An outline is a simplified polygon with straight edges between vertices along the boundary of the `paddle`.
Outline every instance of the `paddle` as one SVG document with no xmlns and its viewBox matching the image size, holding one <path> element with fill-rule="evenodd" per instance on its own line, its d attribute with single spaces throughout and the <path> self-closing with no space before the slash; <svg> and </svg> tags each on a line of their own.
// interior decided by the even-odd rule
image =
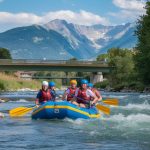
<svg viewBox="0 0 150 150">
<path fill-rule="evenodd" d="M 12 117 L 19 117 L 23 116 L 28 113 L 36 107 L 36 106 L 32 107 L 18 107 L 13 109 L 9 111 L 9 115 Z"/>
<path fill-rule="evenodd" d="M 108 115 L 110 115 L 110 108 L 107 107 L 99 104 L 98 103 L 95 105 L 98 110 L 103 112 L 104 113 Z M 75 97 L 87 103 L 88 104 L 90 103 L 85 100 L 81 98 L 74 95 L 74 97 Z"/>
<path fill-rule="evenodd" d="M 118 99 L 106 99 L 101 101 L 104 103 L 110 105 L 118 106 L 119 102 L 118 103 Z"/>
<path fill-rule="evenodd" d="M 107 107 L 99 104 L 96 104 L 96 108 L 104 113 L 108 115 L 110 115 L 110 108 Z"/>
<path fill-rule="evenodd" d="M 12 117 L 20 117 L 25 115 L 34 109 L 36 106 L 26 107 L 22 106 L 24 107 L 18 107 L 13 109 L 9 111 L 9 115 Z"/>
</svg>

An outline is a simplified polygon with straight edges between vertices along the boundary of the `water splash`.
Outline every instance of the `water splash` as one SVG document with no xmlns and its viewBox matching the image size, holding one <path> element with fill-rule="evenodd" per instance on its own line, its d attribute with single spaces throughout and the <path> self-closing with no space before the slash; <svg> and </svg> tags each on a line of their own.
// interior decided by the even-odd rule
<svg viewBox="0 0 150 150">
<path fill-rule="evenodd" d="M 20 100 L 8 101 L 11 102 L 17 103 L 15 102 L 20 103 L 28 103 L 29 101 L 24 99 L 18 99 Z"/>
<path fill-rule="evenodd" d="M 142 94 L 138 96 L 140 97 L 138 98 L 149 98 L 150 101 L 150 94 Z"/>
<path fill-rule="evenodd" d="M 132 114 L 125 116 L 124 114 L 120 113 L 119 114 L 110 116 L 110 117 L 105 118 L 104 116 L 102 119 L 103 120 L 108 120 L 114 122 L 125 122 L 132 123 L 130 122 L 139 123 L 150 123 L 150 116 L 149 115 L 138 113 L 140 114 Z"/>
<path fill-rule="evenodd" d="M 150 105 L 147 100 L 145 101 L 141 104 L 130 103 L 125 106 L 118 106 L 119 108 L 127 110 L 134 110 L 132 109 L 137 110 L 150 110 Z"/>
</svg>

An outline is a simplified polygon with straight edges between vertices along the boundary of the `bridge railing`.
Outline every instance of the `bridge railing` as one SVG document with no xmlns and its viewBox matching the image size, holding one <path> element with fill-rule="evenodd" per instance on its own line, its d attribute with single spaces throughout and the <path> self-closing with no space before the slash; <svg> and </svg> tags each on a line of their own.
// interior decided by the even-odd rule
<svg viewBox="0 0 150 150">
<path fill-rule="evenodd" d="M 13 60 L 9 59 L 0 59 L 0 64 L 17 64 L 24 63 L 28 64 L 26 63 L 32 64 L 30 63 L 35 64 L 33 63 L 40 64 L 38 63 L 43 64 L 98 64 L 107 65 L 107 63 L 103 61 L 93 61 L 89 60 L 91 61 L 85 60 L 48 60 L 32 59 L 11 59 Z"/>
</svg>

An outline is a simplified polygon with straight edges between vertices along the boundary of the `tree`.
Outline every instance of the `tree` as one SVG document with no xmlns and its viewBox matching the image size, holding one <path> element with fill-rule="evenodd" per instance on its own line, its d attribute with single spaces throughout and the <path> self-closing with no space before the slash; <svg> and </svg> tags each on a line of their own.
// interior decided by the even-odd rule
<svg viewBox="0 0 150 150">
<path fill-rule="evenodd" d="M 108 54 L 103 54 L 99 55 L 96 59 L 97 61 L 106 62 L 108 58 Z"/>
<path fill-rule="evenodd" d="M 136 47 L 135 50 L 135 58 L 134 56 L 135 64 L 136 68 L 138 72 L 139 78 L 144 84 L 149 85 L 150 85 L 150 1 L 148 1 L 147 0 L 145 10 L 146 8 L 146 14 L 140 17 L 140 18 L 137 22 L 137 28 L 135 32 L 138 38 L 138 42 Z"/>
<path fill-rule="evenodd" d="M 72 58 L 70 59 L 68 60 L 70 61 L 77 61 L 77 58 Z"/>
<path fill-rule="evenodd" d="M 11 55 L 8 49 L 2 48 L 0 48 L 0 59 L 11 59 Z"/>
<path fill-rule="evenodd" d="M 107 54 L 104 54 L 97 57 L 97 60 L 100 60 L 107 59 L 107 62 L 109 66 L 113 66 L 114 68 L 110 74 L 108 76 L 109 81 L 112 86 L 118 85 L 121 84 L 130 83 L 130 82 L 132 79 L 134 73 L 134 67 L 133 54 L 134 54 L 132 50 L 117 48 L 112 48 L 110 49 L 109 49 Z"/>
<path fill-rule="evenodd" d="M 108 50 L 108 56 L 109 60 L 108 62 L 109 66 L 113 66 L 116 68 L 112 71 L 111 76 L 113 85 L 114 84 L 120 84 L 124 82 L 130 82 L 131 77 L 134 72 L 134 67 L 133 56 L 133 52 L 131 50 L 125 49 L 115 48 L 113 48 Z"/>
</svg>

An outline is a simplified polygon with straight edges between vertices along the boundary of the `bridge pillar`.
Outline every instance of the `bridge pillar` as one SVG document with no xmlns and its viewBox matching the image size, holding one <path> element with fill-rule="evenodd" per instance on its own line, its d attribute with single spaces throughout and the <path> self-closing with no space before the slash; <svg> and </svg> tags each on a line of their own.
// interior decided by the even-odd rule
<svg viewBox="0 0 150 150">
<path fill-rule="evenodd" d="M 92 73 L 92 75 L 90 77 L 90 82 L 92 82 L 94 84 L 98 82 L 102 82 L 103 80 L 103 76 L 102 72 L 98 72 L 96 73 Z"/>
</svg>

